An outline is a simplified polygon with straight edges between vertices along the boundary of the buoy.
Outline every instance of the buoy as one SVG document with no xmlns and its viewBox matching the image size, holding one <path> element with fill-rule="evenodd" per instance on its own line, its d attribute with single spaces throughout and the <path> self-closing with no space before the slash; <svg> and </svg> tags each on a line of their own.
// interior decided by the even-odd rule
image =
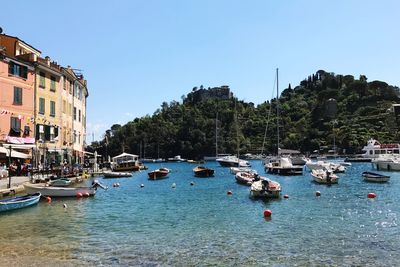
<svg viewBox="0 0 400 267">
<path fill-rule="evenodd" d="M 47 203 L 51 203 L 52 202 L 52 198 L 48 196 L 46 198 Z"/>
<path fill-rule="evenodd" d="M 174 182 L 172 185 L 172 188 L 176 188 L 176 184 Z"/>
<path fill-rule="evenodd" d="M 376 198 L 377 195 L 374 193 L 368 193 L 368 198 Z"/>
<path fill-rule="evenodd" d="M 264 216 L 265 217 L 271 217 L 272 213 L 272 211 L 268 209 L 264 210 L 264 214 L 263 212 Z"/>
<path fill-rule="evenodd" d="M 66 210 L 67 207 L 67 204 L 64 203 L 63 206 Z"/>
<path fill-rule="evenodd" d="M 90 195 L 90 193 L 88 192 L 86 192 L 82 195 L 85 197 L 89 197 Z"/>
<path fill-rule="evenodd" d="M 287 195 L 286 193 L 284 196 L 285 199 L 288 199 L 289 197 L 288 193 Z"/>
<path fill-rule="evenodd" d="M 118 183 L 113 183 L 113 187 L 119 187 L 121 185 Z"/>
<path fill-rule="evenodd" d="M 191 182 L 190 185 L 193 186 L 194 184 L 194 182 Z"/>
<path fill-rule="evenodd" d="M 75 195 L 79 198 L 83 196 L 82 193 L 78 193 Z"/>
<path fill-rule="evenodd" d="M 229 190 L 227 193 L 227 195 L 232 195 L 233 193 L 233 192 Z"/>
<path fill-rule="evenodd" d="M 315 194 L 317 197 L 321 196 L 321 192 L 320 191 L 316 191 Z"/>
<path fill-rule="evenodd" d="M 140 187 L 143 188 L 144 186 L 144 184 L 141 184 Z"/>
</svg>

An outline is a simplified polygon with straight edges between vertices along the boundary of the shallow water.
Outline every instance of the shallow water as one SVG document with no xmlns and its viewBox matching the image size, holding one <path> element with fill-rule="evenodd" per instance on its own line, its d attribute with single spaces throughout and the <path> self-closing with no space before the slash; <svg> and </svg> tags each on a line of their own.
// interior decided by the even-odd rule
<svg viewBox="0 0 400 267">
<path fill-rule="evenodd" d="M 56 199 L 50 204 L 41 201 L 37 206 L 0 215 L 1 266 L 11 266 L 136 266 L 342 266 L 400 266 L 400 237 L 399 219 L 400 209 L 400 173 L 391 172 L 391 181 L 385 184 L 365 183 L 361 178 L 361 172 L 372 169 L 368 163 L 355 163 L 343 174 L 339 174 L 339 185 L 326 186 L 313 183 L 309 173 L 305 171 L 303 176 L 290 177 L 268 176 L 282 184 L 282 194 L 288 194 L 289 198 L 269 201 L 253 200 L 249 198 L 249 187 L 237 184 L 227 168 L 220 167 L 214 162 L 209 162 L 205 165 L 215 169 L 215 178 L 195 178 L 192 172 L 193 164 L 181 163 L 148 164 L 149 170 L 163 166 L 173 169 L 168 179 L 153 181 L 147 180 L 147 172 L 134 173 L 133 178 L 125 178 L 101 180 L 110 187 L 107 191 L 99 190 L 95 197 L 79 199 Z M 264 220 L 263 211 L 267 208 L 273 211 L 272 220 Z M 253 161 L 253 167 L 263 174 L 261 162 Z M 375 199 L 367 199 L 368 192 L 374 192 L 379 196 Z M 120 183 L 120 188 L 113 188 L 112 183 Z M 321 191 L 321 197 L 315 197 L 315 191 Z M 226 195 L 228 190 L 234 193 L 230 196 Z M 172 188 L 172 183 L 176 183 L 176 188 Z M 63 208 L 64 202 L 69 208 Z"/>
</svg>

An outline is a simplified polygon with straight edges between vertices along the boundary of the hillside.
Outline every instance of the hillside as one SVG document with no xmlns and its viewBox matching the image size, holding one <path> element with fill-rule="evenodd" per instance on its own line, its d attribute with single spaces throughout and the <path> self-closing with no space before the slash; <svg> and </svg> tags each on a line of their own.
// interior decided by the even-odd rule
<svg viewBox="0 0 400 267">
<path fill-rule="evenodd" d="M 227 86 L 206 89 L 201 86 L 198 90 L 196 86 L 181 102 L 162 103 L 161 108 L 155 111 L 153 115 L 135 119 L 124 125 L 114 125 L 106 132 L 102 141 L 93 143 L 87 150 L 96 150 L 101 154 L 116 155 L 123 151 L 140 155 L 147 158 L 169 157 L 177 155 L 188 158 L 197 158 L 215 154 L 216 129 L 218 133 L 218 153 L 236 153 L 238 146 L 241 153 L 258 153 L 271 154 L 277 151 L 276 98 L 258 105 L 237 100 Z M 300 150 L 305 153 L 321 149 L 332 149 L 334 140 L 339 153 L 353 153 L 358 151 L 372 136 L 382 142 L 391 142 L 399 140 L 398 126 L 395 114 L 391 108 L 393 103 L 399 103 L 399 88 L 380 81 L 368 81 L 364 74 L 357 79 L 350 75 L 337 75 L 320 70 L 301 81 L 294 89 L 291 85 L 282 91 L 279 100 L 280 120 L 280 147 Z M 264 148 L 262 143 L 266 132 Z"/>
</svg>

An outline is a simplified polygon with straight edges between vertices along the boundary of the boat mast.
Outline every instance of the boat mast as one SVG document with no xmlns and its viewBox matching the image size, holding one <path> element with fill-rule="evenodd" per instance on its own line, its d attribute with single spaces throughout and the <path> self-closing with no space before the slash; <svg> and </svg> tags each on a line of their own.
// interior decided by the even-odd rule
<svg viewBox="0 0 400 267">
<path fill-rule="evenodd" d="M 216 144 L 215 151 L 215 156 L 217 159 L 218 155 L 218 111 L 216 114 L 215 129 L 215 146 Z"/>
<path fill-rule="evenodd" d="M 239 143 L 239 136 L 238 121 L 237 104 L 236 106 L 237 102 L 237 100 L 235 100 L 235 113 L 236 129 L 236 133 L 237 151 L 238 167 L 240 167 L 240 163 L 239 156 L 240 152 L 238 151 L 240 150 Z"/>
<path fill-rule="evenodd" d="M 277 87 L 277 96 L 276 100 L 277 110 L 277 154 L 279 157 L 279 151 L 280 141 L 279 134 L 280 136 L 279 129 L 279 84 L 278 67 L 276 70 Z"/>
</svg>

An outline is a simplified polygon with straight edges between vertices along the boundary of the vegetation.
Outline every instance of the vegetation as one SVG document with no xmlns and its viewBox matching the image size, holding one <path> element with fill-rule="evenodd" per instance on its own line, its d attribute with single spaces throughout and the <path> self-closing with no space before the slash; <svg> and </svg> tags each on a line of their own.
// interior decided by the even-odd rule
<svg viewBox="0 0 400 267">
<path fill-rule="evenodd" d="M 183 97 L 182 103 L 174 101 L 170 103 L 162 103 L 161 108 L 155 111 L 153 115 L 135 119 L 124 125 L 113 125 L 105 134 L 103 140 L 92 143 L 88 150 L 97 150 L 100 154 L 115 155 L 124 152 L 133 153 L 149 158 L 165 158 L 177 155 L 194 159 L 215 154 L 216 128 L 218 129 L 218 153 L 237 153 L 238 147 L 241 154 L 248 153 L 274 154 L 277 150 L 277 137 L 276 98 L 256 106 L 252 103 L 246 103 L 235 98 L 223 99 L 216 97 L 194 101 L 195 87 L 188 95 Z M 399 139 L 398 125 L 395 114 L 391 110 L 392 104 L 399 102 L 399 88 L 380 81 L 367 82 L 367 77 L 361 75 L 357 81 L 352 75 L 338 75 L 319 70 L 292 89 L 290 85 L 282 91 L 279 101 L 280 118 L 279 116 L 280 147 L 300 150 L 305 153 L 323 148 L 332 149 L 334 141 L 340 153 L 356 153 L 372 137 L 383 142 L 392 142 Z M 263 149 L 264 133 L 266 141 Z"/>
</svg>

